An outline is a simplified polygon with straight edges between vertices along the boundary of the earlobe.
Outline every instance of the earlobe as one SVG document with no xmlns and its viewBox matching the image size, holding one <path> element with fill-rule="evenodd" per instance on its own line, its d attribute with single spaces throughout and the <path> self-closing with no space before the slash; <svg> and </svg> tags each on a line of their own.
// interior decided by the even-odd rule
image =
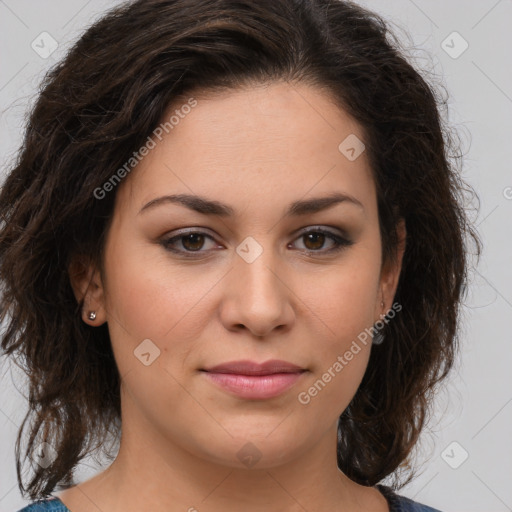
<svg viewBox="0 0 512 512">
<path fill-rule="evenodd" d="M 82 318 L 85 323 L 94 326 L 98 326 L 106 322 L 104 303 L 103 285 L 99 271 L 93 263 L 86 259 L 80 256 L 75 256 L 67 269 L 70 279 L 70 283 L 76 299 L 79 304 L 83 302 L 82 309 Z"/>
</svg>

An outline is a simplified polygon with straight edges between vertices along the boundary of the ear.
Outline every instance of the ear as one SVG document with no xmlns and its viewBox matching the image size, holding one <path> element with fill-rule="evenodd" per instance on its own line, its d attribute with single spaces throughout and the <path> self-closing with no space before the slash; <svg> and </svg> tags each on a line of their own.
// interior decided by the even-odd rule
<svg viewBox="0 0 512 512">
<path fill-rule="evenodd" d="M 79 304 L 83 299 L 82 316 L 83 321 L 89 325 L 97 327 L 106 322 L 105 298 L 104 289 L 99 270 L 96 267 L 89 259 L 77 254 L 72 260 L 68 268 L 68 272 L 70 279 L 70 283 L 77 301 Z M 91 311 L 97 315 L 94 319 L 88 318 Z"/>
<path fill-rule="evenodd" d="M 398 242 L 395 251 L 395 258 L 389 261 L 382 267 L 379 287 L 380 293 L 378 294 L 376 308 L 380 314 L 385 314 L 391 308 L 393 299 L 395 295 L 398 284 L 402 266 L 402 262 L 406 244 L 406 230 L 405 221 L 402 217 L 397 224 L 397 238 Z M 383 308 L 381 303 L 384 303 Z"/>
</svg>

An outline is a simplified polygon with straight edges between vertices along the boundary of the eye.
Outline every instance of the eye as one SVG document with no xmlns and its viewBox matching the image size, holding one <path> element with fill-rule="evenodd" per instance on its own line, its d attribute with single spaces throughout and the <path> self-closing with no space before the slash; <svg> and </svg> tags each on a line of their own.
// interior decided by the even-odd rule
<svg viewBox="0 0 512 512">
<path fill-rule="evenodd" d="M 353 244 L 351 240 L 329 231 L 319 228 L 310 229 L 303 231 L 296 240 L 304 240 L 304 251 L 311 254 L 316 253 L 323 254 L 337 252 L 344 248 Z M 204 232 L 198 231 L 189 231 L 169 238 L 165 238 L 160 241 L 161 245 L 168 251 L 187 257 L 197 257 L 202 253 L 208 253 L 208 250 L 202 250 L 208 240 L 215 243 L 213 237 Z M 331 242 L 331 248 L 322 250 L 327 240 Z M 294 244 L 288 244 L 289 247 Z"/>
<path fill-rule="evenodd" d="M 207 239 L 214 241 L 213 238 L 205 233 L 197 231 L 192 231 L 162 240 L 161 242 L 164 248 L 172 252 L 183 254 L 185 257 L 190 255 L 186 253 L 193 253 L 204 252 L 206 251 L 201 251 Z"/>
<path fill-rule="evenodd" d="M 333 232 L 320 228 L 310 228 L 306 231 L 303 231 L 297 240 L 303 240 L 306 252 L 311 253 L 318 253 L 322 254 L 331 253 L 339 251 L 345 247 L 352 245 L 352 241 Z M 331 240 L 331 248 L 325 250 L 321 250 L 327 240 Z"/>
</svg>

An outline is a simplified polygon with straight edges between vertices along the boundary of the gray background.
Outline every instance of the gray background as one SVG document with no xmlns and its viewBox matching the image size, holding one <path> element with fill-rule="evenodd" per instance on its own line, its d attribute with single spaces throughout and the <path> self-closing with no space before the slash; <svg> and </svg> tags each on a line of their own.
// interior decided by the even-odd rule
<svg viewBox="0 0 512 512">
<path fill-rule="evenodd" d="M 512 203 L 511 142 L 512 86 L 510 61 L 512 9 L 512 0 L 386 0 L 367 0 L 360 3 L 378 12 L 393 23 L 418 66 L 435 71 L 450 91 L 450 120 L 462 133 L 466 154 L 464 177 L 477 190 L 481 203 L 474 219 L 484 243 L 484 253 L 475 272 L 463 312 L 461 332 L 462 356 L 443 392 L 438 395 L 435 415 L 417 450 L 417 459 L 422 468 L 417 479 L 399 493 L 447 512 L 491 512 L 512 511 L 512 443 L 511 439 L 512 409 L 512 358 L 510 326 L 512 308 L 511 233 Z M 120 2 L 101 0 L 0 0 L 0 161 L 2 174 L 14 156 L 20 140 L 26 107 L 32 102 L 43 73 L 64 55 L 65 51 L 84 29 L 107 9 Z M 16 483 L 13 447 L 19 423 L 25 412 L 26 402 L 22 395 L 23 381 L 18 370 L 2 358 L 0 362 L 0 512 L 12 512 L 24 506 Z M 58 47 L 49 57 L 40 55 L 30 47 L 45 30 L 58 42 Z M 99 468 L 90 459 L 77 472 L 80 479 L 91 477 Z"/>
</svg>

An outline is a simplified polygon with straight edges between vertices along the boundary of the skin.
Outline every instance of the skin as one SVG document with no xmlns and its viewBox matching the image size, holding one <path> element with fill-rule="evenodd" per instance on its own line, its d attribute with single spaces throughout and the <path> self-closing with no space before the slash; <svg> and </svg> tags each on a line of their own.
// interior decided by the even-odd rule
<svg viewBox="0 0 512 512">
<path fill-rule="evenodd" d="M 365 328 L 370 328 L 392 305 L 400 271 L 405 239 L 405 225 L 398 226 L 401 239 L 395 263 L 382 264 L 375 186 L 365 152 L 351 162 L 337 148 L 350 133 L 364 141 L 364 134 L 356 122 L 332 103 L 325 92 L 304 84 L 272 83 L 214 95 L 196 94 L 197 104 L 118 187 L 113 219 L 106 242 L 104 276 L 93 266 L 71 265 L 70 276 L 77 299 L 85 297 L 83 321 L 95 327 L 107 322 L 121 379 L 123 436 L 118 457 L 106 471 L 58 495 L 73 512 L 100 511 L 264 511 L 343 510 L 349 512 L 388 511 L 386 501 L 376 488 L 363 487 L 350 480 L 338 469 L 336 459 L 337 420 L 356 392 L 368 365 L 371 341 L 305 406 L 296 397 L 319 379 Z M 238 359 L 256 360 L 283 359 L 308 370 L 291 389 L 276 398 L 250 401 L 230 394 L 211 383 L 200 368 Z M 236 212 L 231 218 L 200 214 L 178 204 L 166 203 L 138 212 L 151 200 L 169 194 L 194 194 L 227 204 Z M 290 202 L 327 196 L 335 191 L 355 198 L 361 205 L 345 201 L 317 213 L 290 217 L 283 216 Z M 305 227 L 316 233 L 319 226 L 341 236 L 348 235 L 353 244 L 327 254 L 334 243 L 329 237 L 314 241 L 296 232 Z M 190 227 L 211 237 L 175 241 L 173 247 L 197 257 L 187 258 L 173 253 L 160 242 Z M 235 251 L 249 235 L 257 241 L 264 252 L 250 264 Z M 144 339 L 151 339 L 161 354 L 147 367 L 133 353 Z M 261 458 L 250 469 L 236 454 L 250 441 Z M 98 314 L 93 322 L 86 316 L 91 309 Z"/>
</svg>

